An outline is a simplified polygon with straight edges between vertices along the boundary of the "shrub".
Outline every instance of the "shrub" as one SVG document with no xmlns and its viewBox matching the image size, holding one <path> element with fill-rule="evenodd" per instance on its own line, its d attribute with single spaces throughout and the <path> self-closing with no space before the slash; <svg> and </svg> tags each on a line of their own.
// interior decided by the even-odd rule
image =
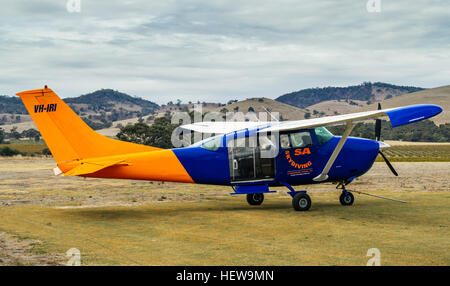
<svg viewBox="0 0 450 286">
<path fill-rule="evenodd" d="M 18 150 L 10 148 L 11 147 L 4 147 L 0 148 L 0 156 L 13 156 L 21 154 L 22 153 L 18 151 Z"/>
</svg>

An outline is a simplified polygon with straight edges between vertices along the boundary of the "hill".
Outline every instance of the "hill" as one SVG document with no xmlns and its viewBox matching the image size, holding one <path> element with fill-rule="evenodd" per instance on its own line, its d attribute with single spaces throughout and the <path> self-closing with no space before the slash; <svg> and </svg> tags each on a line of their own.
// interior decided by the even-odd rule
<svg viewBox="0 0 450 286">
<path fill-rule="evenodd" d="M 230 104 L 223 106 L 217 108 L 216 111 L 224 113 L 229 112 L 243 112 L 244 114 L 250 111 L 254 111 L 257 115 L 261 112 L 266 112 L 265 108 L 266 109 L 271 112 L 278 112 L 280 116 L 280 120 L 297 120 L 304 119 L 307 111 L 290 105 L 267 98 L 251 98 L 246 100 L 234 102 Z M 270 116 L 268 116 L 268 120 L 270 120 Z"/>
<path fill-rule="evenodd" d="M 278 101 L 301 108 L 305 108 L 326 101 L 343 101 L 345 105 L 351 105 L 356 106 L 361 105 L 357 101 L 364 102 L 368 104 L 390 98 L 417 91 L 423 90 L 423 88 L 406 86 L 400 86 L 378 82 L 373 83 L 369 82 L 366 82 L 360 85 L 344 87 L 311 88 L 298 91 L 282 95 L 275 100 Z"/>
<path fill-rule="evenodd" d="M 102 89 L 91 93 L 82 95 L 78 97 L 68 98 L 63 99 L 66 103 L 94 129 L 99 129 L 109 127 L 113 121 L 117 121 L 132 118 L 138 118 L 142 116 L 154 113 L 158 111 L 160 107 L 154 102 L 140 98 L 131 96 L 127 94 L 110 89 Z M 31 128 L 36 128 L 19 97 L 0 96 L 0 125 L 4 130 L 8 131 L 15 126 L 17 127 L 19 132 Z"/>
<path fill-rule="evenodd" d="M 450 84 L 445 86 L 437 87 L 415 92 L 400 96 L 384 100 L 380 103 L 383 108 L 389 108 L 407 105 L 416 104 L 435 104 L 440 106 L 444 109 L 442 113 L 429 119 L 438 125 L 446 123 L 450 123 Z M 377 104 L 375 103 L 359 108 L 357 111 L 373 110 L 377 108 Z"/>
<path fill-rule="evenodd" d="M 416 104 L 435 104 L 440 106 L 444 109 L 442 113 L 430 119 L 436 124 L 438 125 L 446 123 L 450 123 L 450 85 L 429 89 L 424 90 L 407 94 L 407 95 L 398 96 L 393 98 L 387 99 L 381 102 L 382 108 L 389 108 L 402 106 Z M 378 104 L 374 103 L 373 104 L 359 108 L 357 111 L 375 110 Z"/>
<path fill-rule="evenodd" d="M 65 98 L 64 101 L 73 109 L 78 113 L 80 113 L 92 111 L 93 113 L 106 112 L 111 112 L 123 110 L 138 114 L 150 114 L 160 108 L 156 103 L 138 97 L 134 97 L 124 93 L 110 89 L 103 89 L 73 98 Z M 128 118 L 135 117 L 136 116 L 131 116 Z"/>
</svg>

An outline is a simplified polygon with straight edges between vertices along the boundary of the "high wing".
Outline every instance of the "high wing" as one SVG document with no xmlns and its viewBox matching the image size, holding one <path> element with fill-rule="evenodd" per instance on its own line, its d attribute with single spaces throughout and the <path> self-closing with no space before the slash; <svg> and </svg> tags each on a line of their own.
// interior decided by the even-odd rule
<svg viewBox="0 0 450 286">
<path fill-rule="evenodd" d="M 403 125 L 429 118 L 438 114 L 442 111 L 441 107 L 434 105 L 410 105 L 410 106 L 370 111 L 341 115 L 310 119 L 293 121 L 271 122 L 257 122 L 253 121 L 241 122 L 200 122 L 181 126 L 181 128 L 203 133 L 207 133 L 224 134 L 245 129 L 259 129 L 258 132 L 285 131 L 306 128 L 312 128 L 321 126 L 342 124 L 360 121 L 373 118 L 388 117 L 391 123 L 392 127 Z"/>
<path fill-rule="evenodd" d="M 207 133 L 224 134 L 244 129 L 254 129 L 259 127 L 259 126 L 263 127 L 267 127 L 274 122 L 251 121 L 241 122 L 220 122 L 200 122 L 179 126 L 183 129 L 189 130 L 202 133 Z"/>
</svg>

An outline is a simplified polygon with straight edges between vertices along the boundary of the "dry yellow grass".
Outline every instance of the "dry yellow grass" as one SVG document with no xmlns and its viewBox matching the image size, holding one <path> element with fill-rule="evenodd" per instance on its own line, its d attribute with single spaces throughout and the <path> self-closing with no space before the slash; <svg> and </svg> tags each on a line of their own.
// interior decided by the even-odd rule
<svg viewBox="0 0 450 286">
<path fill-rule="evenodd" d="M 350 188 L 409 201 L 409 205 L 358 195 L 353 207 L 342 207 L 338 201 L 338 193 L 331 184 L 307 186 L 314 203 L 310 212 L 296 212 L 292 210 L 290 198 L 282 187 L 280 193 L 267 195 L 263 206 L 249 207 L 243 196 L 228 196 L 231 188 L 215 186 L 118 180 L 87 179 L 51 176 L 52 159 L 6 159 L 0 162 L 0 230 L 22 239 L 36 239 L 41 241 L 31 251 L 54 256 L 64 255 L 67 250 L 74 247 L 81 250 L 82 265 L 365 265 L 368 259 L 365 254 L 369 248 L 380 248 L 382 265 L 450 265 L 449 221 L 450 213 L 449 163 L 393 163 L 401 176 L 393 178 L 384 163 L 377 163 L 370 172 L 354 182 Z"/>
<path fill-rule="evenodd" d="M 51 253 L 62 253 L 73 247 L 80 249 L 84 265 L 363 265 L 367 262 L 366 251 L 374 247 L 381 250 L 383 265 L 448 265 L 450 261 L 449 220 L 450 194 L 420 192 L 403 194 L 380 193 L 411 201 L 409 206 L 358 196 L 356 205 L 352 207 L 343 207 L 338 204 L 336 194 L 317 193 L 312 195 L 315 204 L 311 212 L 301 213 L 292 211 L 288 199 L 280 196 L 269 196 L 263 207 L 249 207 L 241 197 L 221 197 L 213 201 L 156 203 L 147 205 L 128 207 L 106 207 L 75 209 L 60 209 L 36 206 L 14 206 L 0 209 L 1 216 L 0 229 L 45 241 L 45 250 Z"/>
</svg>

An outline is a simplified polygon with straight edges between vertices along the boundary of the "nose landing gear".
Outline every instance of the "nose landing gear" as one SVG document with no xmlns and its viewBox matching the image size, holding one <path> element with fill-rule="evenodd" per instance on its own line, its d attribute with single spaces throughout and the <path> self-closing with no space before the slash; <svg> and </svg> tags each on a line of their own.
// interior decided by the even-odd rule
<svg viewBox="0 0 450 286">
<path fill-rule="evenodd" d="M 342 190 L 342 192 L 339 199 L 342 206 L 349 206 L 353 204 L 354 202 L 354 197 L 352 193 L 346 190 L 345 185 L 345 183 L 341 182 L 343 183 L 339 183 L 336 188 L 341 188 Z"/>
</svg>

